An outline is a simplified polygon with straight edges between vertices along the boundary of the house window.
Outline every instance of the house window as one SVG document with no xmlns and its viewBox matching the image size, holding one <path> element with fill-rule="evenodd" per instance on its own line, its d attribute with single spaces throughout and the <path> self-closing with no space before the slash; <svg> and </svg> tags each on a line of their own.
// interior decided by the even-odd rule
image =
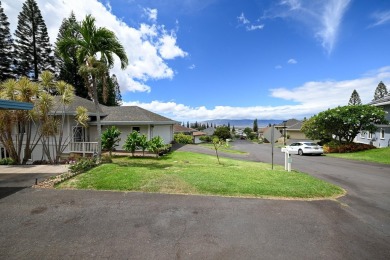
<svg viewBox="0 0 390 260">
<path fill-rule="evenodd" d="M 140 127 L 132 127 L 132 131 L 138 131 L 136 132 L 140 133 Z"/>
<path fill-rule="evenodd" d="M 7 152 L 5 148 L 4 147 L 0 147 L 0 159 L 6 158 L 9 157 Z"/>
<path fill-rule="evenodd" d="M 368 132 L 368 136 L 367 139 L 372 139 L 372 133 L 370 132 Z"/>
<path fill-rule="evenodd" d="M 84 142 L 84 128 L 79 126 L 75 126 L 77 127 L 73 127 L 73 142 Z"/>
<path fill-rule="evenodd" d="M 366 132 L 364 131 L 362 131 L 360 135 L 361 138 L 364 139 L 365 139 L 365 136 Z"/>
<path fill-rule="evenodd" d="M 382 128 L 380 131 L 380 139 L 385 139 L 385 129 Z"/>
</svg>

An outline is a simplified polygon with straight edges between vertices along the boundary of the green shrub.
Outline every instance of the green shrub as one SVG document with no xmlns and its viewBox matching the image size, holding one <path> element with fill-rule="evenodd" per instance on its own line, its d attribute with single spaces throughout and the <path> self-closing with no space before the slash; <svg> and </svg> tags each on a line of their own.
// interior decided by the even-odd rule
<svg viewBox="0 0 390 260">
<path fill-rule="evenodd" d="M 11 158 L 2 158 L 4 159 L 0 159 L 0 165 L 14 165 L 15 163 L 13 159 Z"/>
<path fill-rule="evenodd" d="M 348 153 L 362 151 L 366 150 L 375 149 L 376 147 L 372 145 L 360 143 L 338 144 L 340 143 L 334 141 L 326 144 L 323 147 L 325 153 Z"/>
<path fill-rule="evenodd" d="M 192 136 L 190 135 L 186 135 L 182 133 L 177 133 L 179 134 L 175 134 L 174 137 L 175 142 L 181 144 L 192 144 L 193 142 Z"/>
<path fill-rule="evenodd" d="M 127 151 L 129 151 L 131 152 L 133 157 L 134 157 L 134 154 L 138 146 L 140 135 L 137 131 L 133 131 L 132 133 L 129 133 L 126 139 L 125 143 L 122 147 Z"/>
<path fill-rule="evenodd" d="M 112 155 L 112 151 L 114 151 L 116 146 L 118 146 L 118 142 L 122 139 L 120 137 L 121 131 L 115 126 L 114 126 L 107 128 L 102 134 L 101 139 L 102 145 L 102 149 L 110 151 L 109 152 L 110 156 Z"/>
<path fill-rule="evenodd" d="M 82 158 L 77 162 L 69 167 L 69 170 L 73 173 L 81 173 L 89 170 L 96 166 L 97 166 L 96 159 L 94 158 Z"/>
<path fill-rule="evenodd" d="M 157 158 L 160 154 L 164 154 L 164 151 L 169 150 L 170 150 L 170 145 L 166 145 L 164 144 L 164 140 L 159 136 L 155 136 L 149 141 L 149 145 L 148 149 L 152 152 L 156 154 L 156 156 Z"/>
<path fill-rule="evenodd" d="M 199 139 L 204 142 L 211 143 L 213 138 L 210 136 L 201 136 Z"/>
</svg>

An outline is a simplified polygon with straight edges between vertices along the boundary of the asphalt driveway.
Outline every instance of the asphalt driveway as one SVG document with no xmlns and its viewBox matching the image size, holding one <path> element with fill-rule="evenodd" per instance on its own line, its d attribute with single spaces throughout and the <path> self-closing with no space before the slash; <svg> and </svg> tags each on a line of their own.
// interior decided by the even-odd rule
<svg viewBox="0 0 390 260">
<path fill-rule="evenodd" d="M 390 172 L 387 166 L 350 162 L 333 158 L 304 156 L 293 158 L 293 168 L 306 167 L 306 172 L 340 185 L 348 190 L 348 195 L 337 200 L 307 201 L 270 200 L 197 196 L 74 190 L 51 190 L 26 188 L 0 200 L 0 259 L 137 259 L 390 259 L 390 244 L 389 177 Z M 253 149 L 249 155 L 236 155 L 242 159 L 260 161 L 269 161 L 269 146 L 261 146 L 243 142 L 235 142 L 237 148 Z M 282 154 L 275 151 L 275 161 L 282 160 Z M 198 146 L 186 146 L 179 149 L 203 149 Z"/>
<path fill-rule="evenodd" d="M 35 184 L 36 180 L 38 182 L 43 181 L 43 180 L 52 176 L 58 175 L 62 173 L 67 172 L 68 169 L 66 165 L 0 165 L 0 199 L 4 197 L 14 193 L 25 188 L 30 187 Z"/>
</svg>

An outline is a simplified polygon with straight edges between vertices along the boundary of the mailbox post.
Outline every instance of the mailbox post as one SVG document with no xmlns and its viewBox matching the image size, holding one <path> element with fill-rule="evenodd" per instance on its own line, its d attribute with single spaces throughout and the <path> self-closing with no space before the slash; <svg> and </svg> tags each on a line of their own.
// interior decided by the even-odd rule
<svg viewBox="0 0 390 260">
<path fill-rule="evenodd" d="M 291 172 L 291 168 L 292 158 L 290 153 L 286 150 L 285 151 L 285 170 L 288 170 L 286 171 Z"/>
</svg>

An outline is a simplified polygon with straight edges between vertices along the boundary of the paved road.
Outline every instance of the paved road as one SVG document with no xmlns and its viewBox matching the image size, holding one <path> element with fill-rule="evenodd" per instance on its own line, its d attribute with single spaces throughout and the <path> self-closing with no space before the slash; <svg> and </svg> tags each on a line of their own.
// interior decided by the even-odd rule
<svg viewBox="0 0 390 260">
<path fill-rule="evenodd" d="M 347 195 L 337 200 L 345 207 L 345 210 L 352 214 L 388 237 L 390 237 L 390 165 L 387 165 L 357 161 L 341 159 L 325 156 L 306 156 L 292 155 L 292 168 L 312 175 L 319 178 L 335 184 L 347 190 Z M 256 144 L 246 141 L 238 141 L 232 143 L 234 149 L 248 152 L 248 155 L 224 154 L 224 156 L 238 159 L 254 161 L 271 163 L 272 159 L 272 146 L 269 144 Z M 184 146 L 178 150 L 185 150 L 213 154 L 213 150 L 198 146 Z M 274 148 L 274 164 L 284 165 L 284 155 L 279 148 Z"/>
<path fill-rule="evenodd" d="M 339 203 L 332 201 L 293 201 L 248 199 L 196 196 L 111 192 L 25 189 L 0 200 L 0 259 L 7 259 L 389 259 L 389 239 L 378 235 L 375 231 L 359 219 L 352 216 Z"/>
<path fill-rule="evenodd" d="M 317 168 L 308 167 L 316 176 L 331 180 L 347 189 L 350 194 L 336 201 L 329 200 L 319 201 L 293 201 L 229 198 L 217 197 L 95 191 L 47 190 L 26 188 L 0 200 L 0 259 L 84 259 L 88 258 L 109 259 L 390 259 L 390 239 L 388 225 L 390 221 L 388 202 L 384 199 L 376 203 L 369 201 L 388 196 L 388 168 L 384 166 L 349 163 L 350 162 L 325 157 L 294 157 L 294 168 L 305 167 L 306 161 L 312 165 L 321 165 Z M 268 147 L 236 142 L 237 148 L 253 149 L 250 155 L 239 156 L 244 159 L 259 161 L 270 161 Z M 275 153 L 275 161 L 281 160 L 282 154 Z M 357 171 L 353 178 L 343 175 Z M 354 169 L 348 170 L 343 168 L 344 163 Z M 196 145 L 180 149 L 198 149 Z M 330 168 L 328 160 L 333 160 L 334 168 Z M 379 179 L 378 189 L 371 189 Z M 358 171 L 366 166 L 369 172 Z M 359 179 L 369 184 L 359 183 Z M 375 170 L 382 167 L 382 172 Z"/>
</svg>

